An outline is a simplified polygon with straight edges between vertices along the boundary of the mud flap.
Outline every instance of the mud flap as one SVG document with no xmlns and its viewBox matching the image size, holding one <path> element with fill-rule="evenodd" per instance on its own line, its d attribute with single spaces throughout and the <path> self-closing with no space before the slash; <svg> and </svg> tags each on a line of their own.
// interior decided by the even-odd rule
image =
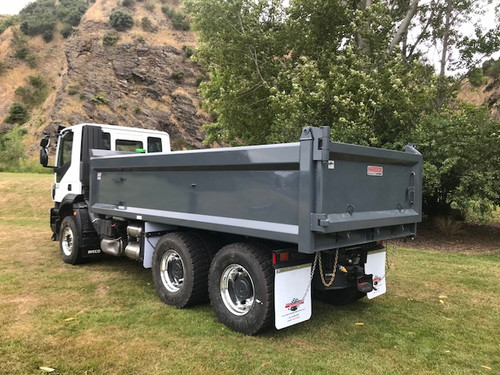
<svg viewBox="0 0 500 375">
<path fill-rule="evenodd" d="M 367 297 L 370 299 L 374 298 L 383 294 L 386 292 L 385 269 L 386 259 L 386 250 L 384 249 L 373 251 L 374 252 L 369 252 L 367 256 L 367 260 L 365 266 L 365 274 L 373 274 L 373 289 L 371 292 L 367 293 Z"/>
<path fill-rule="evenodd" d="M 275 309 L 275 328 L 281 329 L 310 319 L 312 312 L 311 289 L 311 263 L 294 266 L 279 268 L 275 269 L 275 285 L 274 289 Z"/>
</svg>

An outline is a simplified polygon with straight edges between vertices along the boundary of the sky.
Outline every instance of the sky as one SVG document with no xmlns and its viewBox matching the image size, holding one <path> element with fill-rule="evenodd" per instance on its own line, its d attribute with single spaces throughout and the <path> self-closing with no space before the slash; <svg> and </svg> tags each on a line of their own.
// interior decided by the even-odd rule
<svg viewBox="0 0 500 375">
<path fill-rule="evenodd" d="M 12 15 L 14 14 L 18 14 L 21 9 L 29 3 L 33 1 L 34 0 L 0 0 L 0 14 L 8 14 Z"/>
</svg>

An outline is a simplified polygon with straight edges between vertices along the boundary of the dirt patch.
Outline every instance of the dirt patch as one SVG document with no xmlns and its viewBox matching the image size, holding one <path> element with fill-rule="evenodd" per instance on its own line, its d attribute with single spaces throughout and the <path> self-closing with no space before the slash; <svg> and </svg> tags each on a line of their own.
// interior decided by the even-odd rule
<svg viewBox="0 0 500 375">
<path fill-rule="evenodd" d="M 407 247 L 415 248 L 430 249 L 447 252 L 462 253 L 495 253 L 500 252 L 500 224 L 492 224 L 484 225 L 469 223 L 461 223 L 460 228 L 454 235 L 450 235 L 436 229 L 432 222 L 424 222 L 418 225 L 417 234 L 415 240 L 405 242 L 397 241 L 396 244 Z"/>
</svg>

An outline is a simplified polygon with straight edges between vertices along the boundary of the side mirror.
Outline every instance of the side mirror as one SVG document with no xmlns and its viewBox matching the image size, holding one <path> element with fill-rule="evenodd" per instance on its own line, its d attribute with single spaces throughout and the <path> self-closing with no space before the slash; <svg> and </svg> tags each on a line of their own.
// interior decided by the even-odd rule
<svg viewBox="0 0 500 375">
<path fill-rule="evenodd" d="M 47 148 L 43 147 L 40 150 L 40 163 L 43 167 L 47 167 L 49 159 Z"/>
<path fill-rule="evenodd" d="M 50 138 L 48 137 L 44 137 L 40 142 L 40 147 L 45 148 L 47 148 L 50 144 Z"/>
</svg>

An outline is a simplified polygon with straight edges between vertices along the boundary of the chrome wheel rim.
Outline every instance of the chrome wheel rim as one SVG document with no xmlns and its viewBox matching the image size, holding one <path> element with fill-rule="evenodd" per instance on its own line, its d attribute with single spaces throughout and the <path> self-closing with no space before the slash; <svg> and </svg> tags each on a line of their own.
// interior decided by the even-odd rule
<svg viewBox="0 0 500 375">
<path fill-rule="evenodd" d="M 68 226 L 66 226 L 63 230 L 61 237 L 62 241 L 61 242 L 63 254 L 70 257 L 73 251 L 74 241 L 74 237 L 72 229 Z"/>
<path fill-rule="evenodd" d="M 185 271 L 183 263 L 181 258 L 177 252 L 171 249 L 166 251 L 163 255 L 161 259 L 160 268 L 160 274 L 162 282 L 166 289 L 170 292 L 174 293 L 180 290 L 181 287 L 184 282 L 184 275 Z"/>
<path fill-rule="evenodd" d="M 247 270 L 242 266 L 238 264 L 230 264 L 222 273 L 220 281 L 220 289 L 221 297 L 227 309 L 233 314 L 238 316 L 242 316 L 248 313 L 253 305 L 255 298 L 255 292 L 253 280 Z"/>
</svg>

